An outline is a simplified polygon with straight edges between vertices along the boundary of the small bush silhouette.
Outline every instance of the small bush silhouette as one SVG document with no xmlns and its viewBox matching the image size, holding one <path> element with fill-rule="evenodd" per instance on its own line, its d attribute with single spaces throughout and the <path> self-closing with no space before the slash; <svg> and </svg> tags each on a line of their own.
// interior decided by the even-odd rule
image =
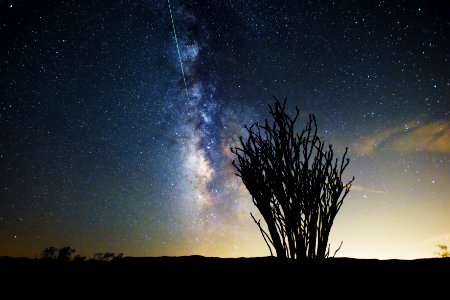
<svg viewBox="0 0 450 300">
<path fill-rule="evenodd" d="M 86 256 L 82 256 L 78 254 L 73 258 L 74 263 L 75 262 L 84 262 L 86 260 Z"/>
<path fill-rule="evenodd" d="M 75 249 L 73 249 L 70 247 L 67 246 L 60 249 L 59 248 L 58 257 L 57 259 L 60 261 L 70 261 L 71 259 L 72 254 L 75 252 Z"/>
<path fill-rule="evenodd" d="M 435 246 L 439 249 L 438 250 L 434 252 L 438 257 L 443 258 L 450 258 L 450 252 L 447 245 L 442 245 L 440 244 Z"/>
<path fill-rule="evenodd" d="M 55 247 L 51 246 L 44 249 L 41 254 L 41 259 L 54 260 L 62 261 L 66 261 L 83 262 L 87 260 L 86 256 L 82 256 L 78 254 L 72 258 L 72 256 L 76 251 L 76 250 L 68 246 L 59 249 Z M 118 260 L 123 258 L 123 253 L 117 253 L 108 252 L 102 253 L 103 252 L 98 252 L 93 254 L 92 260 L 103 261 L 111 261 Z"/>
<path fill-rule="evenodd" d="M 58 249 L 52 246 L 46 248 L 42 251 L 41 258 L 42 259 L 50 259 L 55 260 L 57 257 Z"/>
<path fill-rule="evenodd" d="M 123 253 L 116 254 L 114 253 L 108 252 L 104 253 L 99 252 L 95 253 L 94 252 L 93 260 L 102 261 L 110 261 L 117 260 L 123 258 Z"/>
<path fill-rule="evenodd" d="M 68 246 L 59 249 L 55 247 L 51 246 L 46 248 L 42 251 L 41 258 L 44 259 L 53 260 L 66 261 L 70 261 L 71 259 L 72 254 L 75 253 L 76 250 Z"/>
</svg>

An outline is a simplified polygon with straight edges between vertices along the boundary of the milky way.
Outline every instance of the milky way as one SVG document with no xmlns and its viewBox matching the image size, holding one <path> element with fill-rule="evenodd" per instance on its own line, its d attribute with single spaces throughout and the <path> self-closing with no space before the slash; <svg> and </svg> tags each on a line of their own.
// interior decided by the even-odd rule
<svg viewBox="0 0 450 300">
<path fill-rule="evenodd" d="M 239 124 L 235 122 L 230 122 L 236 114 L 222 99 L 218 99 L 216 89 L 220 81 L 209 68 L 210 62 L 215 59 L 209 52 L 208 37 L 208 28 L 196 16 L 194 12 L 184 7 L 180 4 L 174 8 L 174 25 L 177 36 L 173 41 L 180 46 L 171 44 L 171 50 L 179 49 L 182 69 L 175 92 L 169 95 L 167 111 L 175 121 L 174 129 L 171 133 L 176 140 L 176 149 L 182 170 L 178 181 L 182 191 L 178 201 L 184 209 L 184 225 L 192 231 L 189 235 L 194 236 L 201 249 L 207 240 L 213 240 L 214 228 L 223 226 L 229 219 L 233 217 L 239 207 L 238 202 L 242 193 L 231 169 L 230 141 L 235 140 Z M 172 51 L 172 65 L 177 68 L 176 53 Z"/>
</svg>

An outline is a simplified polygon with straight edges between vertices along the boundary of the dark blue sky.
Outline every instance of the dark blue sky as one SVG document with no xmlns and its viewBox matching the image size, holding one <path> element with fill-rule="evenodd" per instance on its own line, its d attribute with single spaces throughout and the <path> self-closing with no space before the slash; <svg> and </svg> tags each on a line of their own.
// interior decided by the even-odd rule
<svg viewBox="0 0 450 300">
<path fill-rule="evenodd" d="M 184 85 L 167 1 L 0 1 L 0 242 L 0 255 L 35 256 L 45 247 L 69 245 L 86 254 L 101 251 L 123 252 L 127 255 L 185 255 L 252 256 L 268 254 L 257 228 L 250 220 L 251 199 L 233 173 L 229 148 L 234 145 L 243 125 L 264 120 L 272 96 L 287 97 L 290 110 L 297 105 L 304 116 L 311 112 L 316 115 L 321 134 L 339 150 L 350 147 L 350 173 L 356 177 L 355 186 L 336 222 L 333 236 L 339 241 L 344 239 L 343 255 L 359 257 L 412 257 L 432 255 L 432 245 L 449 236 L 450 188 L 450 32 L 449 5 L 429 1 L 170 1 L 186 80 Z M 404 254 L 405 245 L 410 247 L 412 254 Z"/>
</svg>

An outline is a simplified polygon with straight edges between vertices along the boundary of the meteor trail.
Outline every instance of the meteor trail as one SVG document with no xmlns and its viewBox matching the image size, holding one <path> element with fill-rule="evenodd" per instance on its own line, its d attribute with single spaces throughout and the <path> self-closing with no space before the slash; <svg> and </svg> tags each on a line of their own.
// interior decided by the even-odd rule
<svg viewBox="0 0 450 300">
<path fill-rule="evenodd" d="M 189 100 L 189 97 L 187 85 L 182 61 L 181 54 L 179 46 L 174 22 L 171 8 L 170 1 L 171 0 L 167 0 L 169 8 L 170 15 L 171 19 L 174 37 L 178 54 L 180 65 L 181 70 L 184 84 L 186 95 Z"/>
</svg>

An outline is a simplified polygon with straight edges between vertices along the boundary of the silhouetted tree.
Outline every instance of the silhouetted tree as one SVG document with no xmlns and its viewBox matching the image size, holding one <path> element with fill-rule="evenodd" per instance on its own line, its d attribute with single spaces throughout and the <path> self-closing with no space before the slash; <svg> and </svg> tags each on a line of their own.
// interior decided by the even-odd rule
<svg viewBox="0 0 450 300">
<path fill-rule="evenodd" d="M 57 259 L 61 261 L 70 261 L 71 259 L 72 254 L 76 251 L 75 250 L 68 246 L 67 246 L 60 249 L 59 248 L 58 257 Z"/>
<path fill-rule="evenodd" d="M 54 247 L 51 246 L 46 248 L 42 251 L 41 258 L 44 259 L 56 259 L 57 257 L 58 249 Z"/>
<path fill-rule="evenodd" d="M 277 257 L 302 259 L 309 258 L 324 258 L 329 257 L 329 249 L 328 240 L 333 222 L 351 187 L 354 177 L 347 183 L 342 181 L 342 176 L 349 163 L 347 156 L 347 147 L 340 161 L 334 157 L 334 151 L 331 145 L 327 147 L 317 133 L 317 126 L 315 117 L 311 113 L 305 128 L 300 132 L 295 132 L 295 124 L 300 113 L 296 106 L 296 115 L 292 118 L 285 112 L 286 100 L 281 104 L 275 96 L 275 107 L 269 106 L 270 114 L 273 119 L 271 123 L 266 119 L 264 124 L 254 123 L 249 127 L 245 126 L 248 136 L 246 140 L 240 137 L 240 146 L 231 149 L 238 159 L 232 162 L 237 171 L 236 175 L 240 177 L 251 195 L 254 203 L 267 224 L 268 234 L 263 228 L 260 221 L 251 214 L 269 248 L 271 255 L 274 247 Z"/>
<path fill-rule="evenodd" d="M 51 246 L 51 247 L 46 248 L 42 251 L 41 258 L 44 259 L 48 259 L 64 261 L 70 261 L 71 259 L 72 254 L 75 253 L 76 250 L 68 246 L 59 249 Z"/>
<path fill-rule="evenodd" d="M 450 258 L 450 252 L 447 245 L 436 245 L 436 248 L 437 246 L 439 250 L 435 251 L 435 253 L 438 257 L 443 258 Z"/>
<path fill-rule="evenodd" d="M 84 262 L 86 260 L 86 256 L 82 256 L 78 254 L 73 258 L 74 263 L 75 262 Z"/>
</svg>

